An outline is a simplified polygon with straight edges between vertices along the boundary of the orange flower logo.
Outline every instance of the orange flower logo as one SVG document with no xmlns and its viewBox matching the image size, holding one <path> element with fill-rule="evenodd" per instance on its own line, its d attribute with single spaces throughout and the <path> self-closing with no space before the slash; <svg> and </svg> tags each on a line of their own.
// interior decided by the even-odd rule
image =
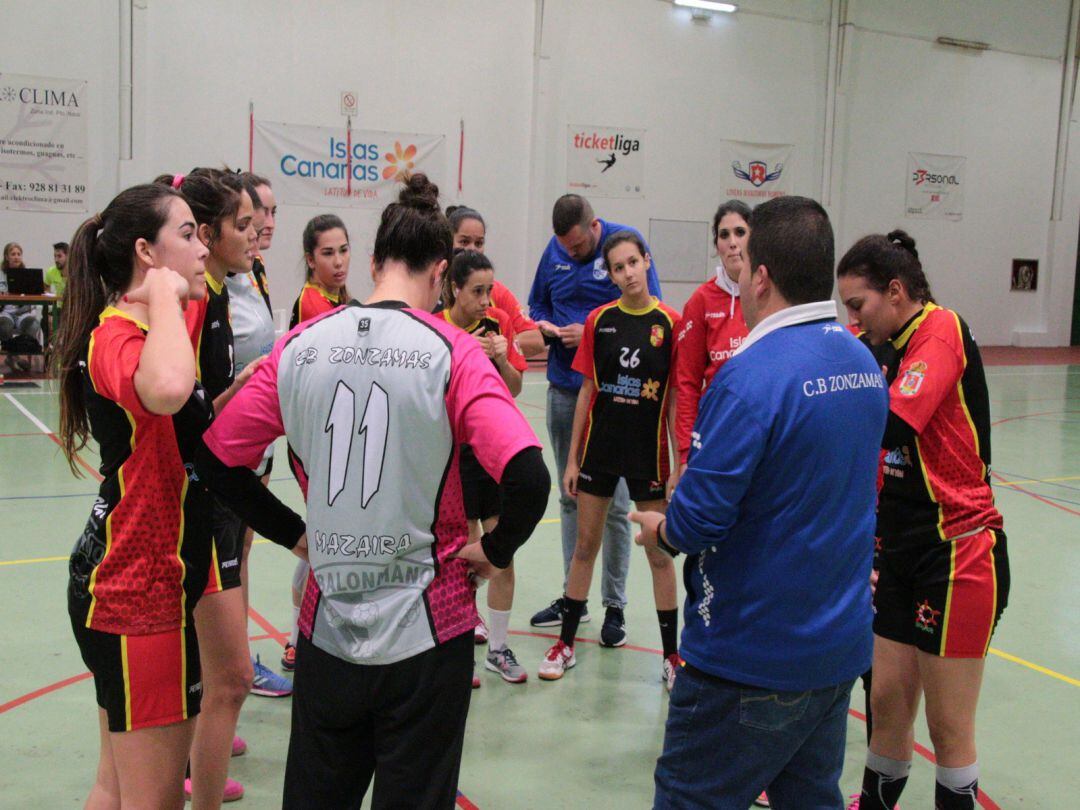
<svg viewBox="0 0 1080 810">
<path fill-rule="evenodd" d="M 383 179 L 396 181 L 403 180 L 415 164 L 414 159 L 417 152 L 416 146 L 411 144 L 403 150 L 401 142 L 395 141 L 395 148 L 394 153 L 386 153 L 385 158 L 388 163 L 382 174 Z"/>
</svg>

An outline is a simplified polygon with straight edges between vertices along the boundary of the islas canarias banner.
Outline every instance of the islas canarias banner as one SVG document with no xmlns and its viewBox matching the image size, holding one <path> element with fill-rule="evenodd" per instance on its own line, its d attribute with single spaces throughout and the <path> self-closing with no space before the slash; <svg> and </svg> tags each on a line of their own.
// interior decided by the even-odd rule
<svg viewBox="0 0 1080 810">
<path fill-rule="evenodd" d="M 440 135 L 349 129 L 345 127 L 326 127 L 255 121 L 252 148 L 252 169 L 272 182 L 277 201 L 285 204 L 321 207 L 381 207 L 395 199 L 401 180 L 409 173 L 423 172 L 440 187 L 446 174 L 445 135 Z"/>
</svg>

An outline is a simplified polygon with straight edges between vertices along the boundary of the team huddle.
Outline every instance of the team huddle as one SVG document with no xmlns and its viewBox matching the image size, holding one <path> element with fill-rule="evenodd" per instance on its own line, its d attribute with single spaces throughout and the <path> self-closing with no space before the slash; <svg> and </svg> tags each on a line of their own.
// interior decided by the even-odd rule
<svg viewBox="0 0 1080 810">
<path fill-rule="evenodd" d="M 678 312 L 662 301 L 657 263 L 639 231 L 600 219 L 578 194 L 559 198 L 525 313 L 486 254 L 487 224 L 474 208 L 438 206 L 438 189 L 422 174 L 413 175 L 381 216 L 372 257 L 373 292 L 361 303 L 349 295 L 349 230 L 337 215 L 314 216 L 301 238 L 307 275 L 285 335 L 276 338 L 263 252 L 272 240 L 276 205 L 269 181 L 253 174 L 201 168 L 128 189 L 79 228 L 71 243 L 67 289 L 56 353 L 61 395 L 61 442 L 75 472 L 77 452 L 94 439 L 104 480 L 69 562 L 68 610 L 81 655 L 94 678 L 101 730 L 100 761 L 87 806 L 93 808 L 215 806 L 244 794 L 228 773 L 229 757 L 247 747 L 235 731 L 246 694 L 294 694 L 282 806 L 292 808 L 359 807 L 372 784 L 372 807 L 454 807 L 471 689 L 480 687 L 473 645 L 486 644 L 482 667 L 512 685 L 529 678 L 508 642 L 517 551 L 532 535 L 557 485 L 564 569 L 562 591 L 530 620 L 559 634 L 535 670 L 542 681 L 559 681 L 573 667 L 597 557 L 602 557 L 600 646 L 623 647 L 632 525 L 650 568 L 661 649 L 660 681 L 671 694 L 665 741 L 655 772 L 657 808 L 839 807 L 847 706 L 855 679 L 866 685 L 868 746 L 862 792 L 852 807 L 893 810 L 911 767 L 914 721 L 922 694 L 937 758 L 937 808 L 973 808 L 978 787 L 974 718 L 986 651 L 1010 590 L 1006 540 L 989 485 L 989 398 L 978 349 L 961 317 L 934 302 L 912 239 L 902 231 L 862 238 L 835 265 L 831 224 L 817 202 L 792 196 L 751 209 L 736 200 L 720 205 L 711 224 L 719 266 Z M 295 673 L 292 685 L 250 655 L 247 635 L 249 552 L 255 532 L 297 555 L 291 586 L 293 625 L 280 666 Z M 546 351 L 551 475 L 537 437 L 516 404 L 528 362 Z M 275 441 L 283 436 L 306 514 L 295 513 L 268 488 Z M 680 644 L 676 565 L 686 553 L 684 629 Z M 831 295 L 836 282 L 850 322 L 841 327 Z M 485 580 L 487 611 L 477 611 L 477 586 Z"/>
</svg>

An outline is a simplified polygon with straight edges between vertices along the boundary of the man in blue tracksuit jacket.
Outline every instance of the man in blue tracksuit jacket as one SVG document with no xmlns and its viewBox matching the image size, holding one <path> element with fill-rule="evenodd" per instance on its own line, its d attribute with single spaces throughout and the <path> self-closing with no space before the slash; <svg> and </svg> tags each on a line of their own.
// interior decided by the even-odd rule
<svg viewBox="0 0 1080 810">
<path fill-rule="evenodd" d="M 838 782 L 843 765 L 847 710 L 852 682 L 870 666 L 872 648 L 870 579 L 874 532 L 878 453 L 888 410 L 887 386 L 869 350 L 836 321 L 836 304 L 832 301 L 833 235 L 826 212 L 812 199 L 785 196 L 762 205 L 752 214 L 748 268 L 739 280 L 743 310 L 752 332 L 718 373 L 701 401 L 688 464 L 664 517 L 654 513 L 630 516 L 643 525 L 638 541 L 687 553 L 685 625 L 680 652 L 685 662 L 672 693 L 664 747 L 655 772 L 656 808 L 745 808 L 766 787 L 773 807 L 832 810 L 843 806 Z"/>
<path fill-rule="evenodd" d="M 632 228 L 598 219 L 586 198 L 571 193 L 558 199 L 553 207 L 553 235 L 540 259 L 529 297 L 530 316 L 538 323 L 549 349 L 547 369 L 549 384 L 547 400 L 547 422 L 560 483 L 560 519 L 564 569 L 564 586 L 577 539 L 577 503 L 561 490 L 561 486 L 571 439 L 574 411 L 583 376 L 571 369 L 587 315 L 595 308 L 619 298 L 620 292 L 609 278 L 601 247 L 610 234 L 623 230 L 638 232 Z M 629 527 L 626 518 L 629 500 L 625 482 L 620 482 L 609 510 L 603 542 L 601 597 L 607 609 L 601 635 L 602 646 L 621 646 L 626 640 L 623 610 L 626 604 L 625 585 L 630 556 Z M 562 623 L 562 594 L 558 599 L 532 617 L 533 626 L 556 626 Z M 651 294 L 661 296 L 655 256 L 647 277 Z M 587 612 L 581 621 L 588 621 Z"/>
</svg>

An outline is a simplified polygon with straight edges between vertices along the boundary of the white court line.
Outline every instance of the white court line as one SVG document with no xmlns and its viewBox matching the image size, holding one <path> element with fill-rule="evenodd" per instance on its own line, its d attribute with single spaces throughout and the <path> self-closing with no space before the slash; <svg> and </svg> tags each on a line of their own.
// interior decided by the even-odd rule
<svg viewBox="0 0 1080 810">
<path fill-rule="evenodd" d="M 53 431 L 49 428 L 23 405 L 19 402 L 8 392 L 3 395 L 24 415 L 33 423 L 38 427 L 40 431 L 47 435 L 53 435 Z"/>
</svg>

